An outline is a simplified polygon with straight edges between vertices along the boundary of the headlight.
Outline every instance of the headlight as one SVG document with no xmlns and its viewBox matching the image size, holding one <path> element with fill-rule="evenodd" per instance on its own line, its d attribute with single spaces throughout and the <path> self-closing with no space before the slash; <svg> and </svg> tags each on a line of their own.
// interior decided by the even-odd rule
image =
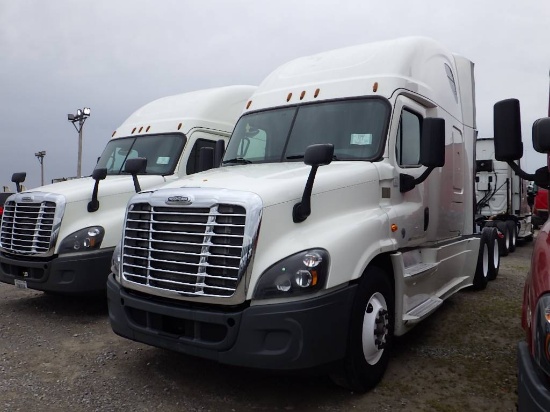
<svg viewBox="0 0 550 412">
<path fill-rule="evenodd" d="M 64 238 L 60 245 L 58 254 L 68 253 L 82 252 L 86 251 L 99 249 L 104 236 L 104 229 L 100 226 L 92 226 L 75 232 Z"/>
<path fill-rule="evenodd" d="M 325 284 L 329 265 L 329 255 L 327 251 L 323 249 L 311 249 L 290 256 L 278 262 L 269 268 L 261 275 L 254 292 L 253 298 L 260 299 L 288 297 L 293 297 L 315 292 L 323 288 Z"/>
<path fill-rule="evenodd" d="M 114 275 L 116 281 L 120 283 L 121 263 L 121 251 L 122 249 L 120 241 L 115 248 L 113 253 L 111 266 L 111 270 Z"/>
<path fill-rule="evenodd" d="M 546 294 L 540 298 L 537 304 L 535 312 L 535 323 L 533 324 L 534 330 L 533 342 L 534 348 L 534 354 L 535 360 L 540 367 L 545 373 L 546 375 L 550 376 L 550 294 Z"/>
</svg>

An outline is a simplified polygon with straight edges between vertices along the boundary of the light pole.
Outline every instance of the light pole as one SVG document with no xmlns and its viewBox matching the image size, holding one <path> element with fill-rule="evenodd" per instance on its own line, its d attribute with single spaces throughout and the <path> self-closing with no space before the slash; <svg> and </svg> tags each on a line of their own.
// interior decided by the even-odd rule
<svg viewBox="0 0 550 412">
<path fill-rule="evenodd" d="M 91 112 L 89 108 L 86 107 L 82 109 L 77 109 L 76 114 L 68 114 L 68 121 L 72 122 L 73 125 L 77 131 L 79 136 L 78 149 L 77 177 L 81 177 L 81 171 L 82 149 L 82 131 L 85 120 L 89 117 Z"/>
<path fill-rule="evenodd" d="M 35 155 L 40 163 L 41 167 L 41 186 L 45 185 L 44 184 L 44 171 L 43 160 L 46 154 L 46 151 L 42 151 L 35 153 Z"/>
</svg>

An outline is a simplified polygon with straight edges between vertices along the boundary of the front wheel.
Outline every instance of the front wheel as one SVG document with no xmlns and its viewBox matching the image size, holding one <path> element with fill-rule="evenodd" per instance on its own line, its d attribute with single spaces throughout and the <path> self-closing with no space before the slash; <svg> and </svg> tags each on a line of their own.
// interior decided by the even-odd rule
<svg viewBox="0 0 550 412">
<path fill-rule="evenodd" d="M 383 270 L 375 266 L 370 266 L 365 272 L 362 277 L 353 302 L 346 356 L 341 369 L 332 375 L 333 380 L 338 384 L 356 392 L 365 392 L 377 385 L 384 375 L 389 359 L 389 349 L 392 343 L 394 326 L 394 299 L 393 290 L 390 280 Z"/>
</svg>

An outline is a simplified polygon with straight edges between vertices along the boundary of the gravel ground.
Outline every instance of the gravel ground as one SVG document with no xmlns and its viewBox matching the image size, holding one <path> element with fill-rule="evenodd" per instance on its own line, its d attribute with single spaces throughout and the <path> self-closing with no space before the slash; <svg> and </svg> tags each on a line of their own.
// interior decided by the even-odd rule
<svg viewBox="0 0 550 412">
<path fill-rule="evenodd" d="M 335 386 L 326 377 L 276 375 L 225 366 L 147 346 L 118 337 L 110 330 L 105 299 L 90 300 L 58 297 L 33 291 L 17 289 L 10 285 L 0 284 L 0 411 L 151 411 L 324 411 L 516 411 L 516 343 L 524 337 L 520 325 L 522 289 L 529 266 L 532 244 L 526 244 L 502 260 L 499 276 L 483 292 L 462 291 L 446 301 L 438 311 L 408 334 L 397 340 L 386 376 L 377 388 L 365 395 L 358 395 Z"/>
</svg>

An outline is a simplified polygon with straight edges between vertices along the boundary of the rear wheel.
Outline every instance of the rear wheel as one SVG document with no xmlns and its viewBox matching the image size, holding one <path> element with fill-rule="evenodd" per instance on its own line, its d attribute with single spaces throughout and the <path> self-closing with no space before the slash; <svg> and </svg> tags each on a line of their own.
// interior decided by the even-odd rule
<svg viewBox="0 0 550 412">
<path fill-rule="evenodd" d="M 516 247 L 518 231 L 516 223 L 512 220 L 508 220 L 505 222 L 508 228 L 508 231 L 510 235 L 509 252 L 512 253 L 515 251 Z"/>
<path fill-rule="evenodd" d="M 488 276 L 488 280 L 494 280 L 498 275 L 500 264 L 500 255 L 498 237 L 498 230 L 494 227 L 489 227 L 482 230 L 488 232 L 487 237 L 489 243 L 488 246 L 489 259 Z"/>
<path fill-rule="evenodd" d="M 491 230 L 488 228 L 483 230 L 481 235 L 477 263 L 473 281 L 473 288 L 477 290 L 481 290 L 486 288 L 489 278 L 489 269 L 490 263 L 492 259 L 489 248 L 490 242 L 490 236 Z"/>
<path fill-rule="evenodd" d="M 389 349 L 393 340 L 394 318 L 394 301 L 391 283 L 384 271 L 376 266 L 371 266 L 365 271 L 360 282 L 352 307 L 349 335 L 345 360 L 340 370 L 331 376 L 335 383 L 356 392 L 365 392 L 378 384 L 385 373 L 389 359 Z"/>
<path fill-rule="evenodd" d="M 502 236 L 499 236 L 499 243 L 500 255 L 502 256 L 506 256 L 509 254 L 510 240 L 510 236 L 509 229 L 505 221 L 498 221 L 496 224 L 497 229 L 501 232 Z"/>
</svg>

